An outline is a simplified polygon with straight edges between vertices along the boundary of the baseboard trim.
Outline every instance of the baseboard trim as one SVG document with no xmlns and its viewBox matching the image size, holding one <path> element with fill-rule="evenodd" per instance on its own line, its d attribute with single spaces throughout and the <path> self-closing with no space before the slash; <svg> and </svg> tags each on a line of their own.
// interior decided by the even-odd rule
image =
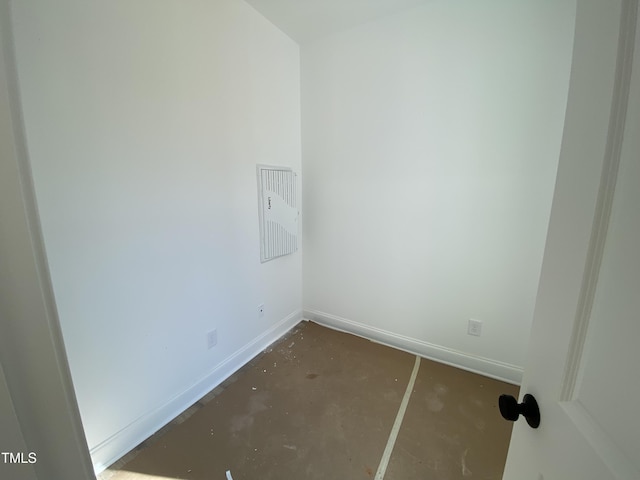
<svg viewBox="0 0 640 480">
<path fill-rule="evenodd" d="M 94 471 L 97 475 L 175 418 L 209 392 L 219 385 L 271 344 L 281 337 L 303 319 L 302 310 L 296 310 L 260 335 L 215 366 L 211 372 L 196 382 L 191 387 L 175 396 L 164 404 L 152 411 L 146 413 L 98 445 L 90 449 Z"/>
<path fill-rule="evenodd" d="M 303 310 L 303 318 L 333 329 L 349 333 L 429 359 L 488 377 L 516 385 L 521 385 L 523 369 L 517 366 L 491 359 L 466 353 L 388 331 L 334 315 L 314 310 Z"/>
</svg>

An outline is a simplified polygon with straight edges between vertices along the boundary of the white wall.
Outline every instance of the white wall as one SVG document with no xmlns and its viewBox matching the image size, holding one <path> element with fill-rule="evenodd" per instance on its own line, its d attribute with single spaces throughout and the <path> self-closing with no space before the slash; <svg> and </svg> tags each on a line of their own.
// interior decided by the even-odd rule
<svg viewBox="0 0 640 480">
<path fill-rule="evenodd" d="M 26 154 L 22 117 L 18 92 L 9 5 L 8 0 L 0 0 L 0 452 L 36 454 L 36 464 L 8 464 L 0 459 L 0 478 L 20 480 L 45 479 L 92 479 L 92 469 L 72 384 L 51 287 Z"/>
<path fill-rule="evenodd" d="M 299 47 L 241 0 L 104 2 L 27 0 L 13 3 L 18 70 L 31 166 L 53 286 L 78 401 L 92 457 L 98 471 L 131 448 L 225 378 L 301 318 L 301 252 L 261 266 L 259 256 L 255 163 L 286 165 L 300 172 Z M 217 327 L 218 346 L 207 351 L 206 332 Z M 257 305 L 266 304 L 265 318 L 258 318 Z"/>
<path fill-rule="evenodd" d="M 301 51 L 302 73 L 304 240 L 304 309 L 307 317 L 436 358 L 517 382 L 520 378 L 536 294 L 564 120 L 576 2 L 438 1 L 303 46 Z M 484 321 L 481 338 L 466 335 L 468 318 Z"/>
</svg>

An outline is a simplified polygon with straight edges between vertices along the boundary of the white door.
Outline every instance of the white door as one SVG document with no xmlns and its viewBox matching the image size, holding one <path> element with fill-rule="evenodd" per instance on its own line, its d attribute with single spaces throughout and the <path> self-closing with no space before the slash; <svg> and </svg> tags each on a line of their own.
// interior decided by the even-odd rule
<svg viewBox="0 0 640 480">
<path fill-rule="evenodd" d="M 640 480 L 640 283 L 640 36 L 634 31 L 637 20 L 637 0 L 578 0 L 574 54 L 562 149 L 528 355 L 521 394 L 532 393 L 540 405 L 541 421 L 539 429 L 531 429 L 523 419 L 515 424 L 503 480 Z"/>
</svg>

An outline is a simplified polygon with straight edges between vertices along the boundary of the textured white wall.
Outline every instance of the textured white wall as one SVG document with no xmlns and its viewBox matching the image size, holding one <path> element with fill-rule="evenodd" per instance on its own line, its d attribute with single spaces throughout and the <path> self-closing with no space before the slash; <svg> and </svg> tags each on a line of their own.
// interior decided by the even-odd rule
<svg viewBox="0 0 640 480">
<path fill-rule="evenodd" d="M 469 1 L 438 1 L 304 45 L 301 51 L 302 73 L 304 240 L 304 307 L 309 316 L 473 368 L 487 369 L 517 382 L 530 329 L 558 159 L 567 95 L 576 2 Z M 466 335 L 468 318 L 484 320 L 481 338 Z"/>
<path fill-rule="evenodd" d="M 301 317 L 301 253 L 260 265 L 255 163 L 286 165 L 300 172 L 299 47 L 242 1 L 130 1 L 90 2 L 67 0 L 53 3 L 30 0 L 14 3 L 17 62 L 34 183 L 56 300 L 85 431 L 98 469 L 128 450 L 215 385 Z M 206 349 L 206 332 L 217 327 L 219 344 L 213 350 Z M 258 318 L 257 306 L 265 303 L 265 318 Z"/>
</svg>

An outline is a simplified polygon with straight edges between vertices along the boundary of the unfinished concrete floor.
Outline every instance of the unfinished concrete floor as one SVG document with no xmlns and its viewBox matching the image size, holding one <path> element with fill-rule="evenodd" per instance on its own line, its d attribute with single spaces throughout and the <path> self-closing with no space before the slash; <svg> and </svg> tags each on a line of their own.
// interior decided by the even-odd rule
<svg viewBox="0 0 640 480">
<path fill-rule="evenodd" d="M 310 322 L 303 322 L 208 395 L 101 475 L 101 480 L 183 479 L 206 480 L 284 480 L 371 479 L 375 476 L 416 362 L 416 356 L 351 335 L 331 330 Z M 502 392 L 517 396 L 517 387 L 448 366 L 421 359 L 411 396 L 384 476 L 385 480 L 408 480 L 501 479 L 512 426 L 501 418 L 497 406 L 497 398 Z"/>
</svg>

